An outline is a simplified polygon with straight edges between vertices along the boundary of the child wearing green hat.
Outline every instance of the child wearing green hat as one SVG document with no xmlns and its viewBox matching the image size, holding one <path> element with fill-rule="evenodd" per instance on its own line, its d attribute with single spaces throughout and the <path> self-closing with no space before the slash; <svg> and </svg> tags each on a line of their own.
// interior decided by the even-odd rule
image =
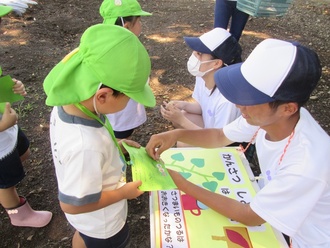
<svg viewBox="0 0 330 248">
<path fill-rule="evenodd" d="M 142 29 L 141 16 L 151 16 L 151 13 L 142 10 L 140 4 L 135 0 L 104 0 L 100 7 L 100 14 L 103 18 L 103 23 L 109 24 L 113 24 L 124 27 L 132 32 L 139 37 Z M 146 111 L 143 105 L 138 103 L 134 100 L 130 99 L 126 107 L 121 111 L 107 115 L 110 122 L 113 127 L 115 135 L 117 139 L 127 138 L 131 136 L 134 131 L 134 129 L 141 125 L 145 122 L 147 118 Z"/>
<path fill-rule="evenodd" d="M 137 37 L 131 32 L 115 25 L 97 24 L 87 29 L 81 37 L 80 45 L 55 66 L 47 76 L 44 82 L 44 89 L 47 95 L 46 104 L 54 107 L 51 114 L 50 127 L 50 134 L 51 146 L 58 184 L 60 205 L 70 223 L 76 230 L 72 243 L 74 247 L 125 247 L 128 241 L 127 212 L 127 199 L 133 199 L 144 193 L 137 188 L 141 185 L 141 181 L 125 182 L 126 165 L 122 146 L 118 144 L 110 124 L 105 114 L 121 111 L 130 99 L 149 107 L 155 106 L 155 98 L 147 82 L 150 73 L 151 65 L 148 53 Z M 127 141 L 128 145 L 139 146 L 135 141 Z"/>
<path fill-rule="evenodd" d="M 103 18 L 103 23 L 108 24 L 113 24 L 117 25 L 122 26 L 128 29 L 138 36 L 140 35 L 141 31 L 141 16 L 151 16 L 152 14 L 143 10 L 137 0 L 104 0 L 100 7 L 100 14 Z"/>
<path fill-rule="evenodd" d="M 50 221 L 52 217 L 52 213 L 47 211 L 36 211 L 31 208 L 25 197 L 19 196 L 17 191 L 16 186 L 25 176 L 23 165 L 23 162 L 30 156 L 29 141 L 17 124 L 18 117 L 15 111 L 11 106 L 9 102 L 7 102 L 2 113 L 0 111 L 0 203 L 5 209 L 10 219 L 12 225 L 16 226 L 41 227 L 46 226 Z M 15 94 L 26 95 L 25 87 L 21 81 L 13 79 L 13 85 L 12 89 Z M 2 17 L 13 11 L 11 7 L 0 5 L 0 22 Z M 2 70 L 0 66 L 0 77 L 2 74 Z"/>
</svg>

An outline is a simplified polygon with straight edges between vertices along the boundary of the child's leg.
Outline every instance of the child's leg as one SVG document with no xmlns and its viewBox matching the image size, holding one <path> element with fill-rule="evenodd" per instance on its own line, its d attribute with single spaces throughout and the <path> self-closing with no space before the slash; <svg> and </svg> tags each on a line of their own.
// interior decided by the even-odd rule
<svg viewBox="0 0 330 248">
<path fill-rule="evenodd" d="M 75 248 L 86 248 L 85 242 L 84 241 L 80 235 L 78 231 L 76 231 L 73 236 L 72 243 L 72 247 Z"/>
<path fill-rule="evenodd" d="M 192 129 L 203 128 L 204 127 L 204 123 L 202 115 L 189 113 L 190 112 L 183 111 L 184 116 L 191 122 L 196 125 L 196 128 L 190 128 L 188 129 Z M 172 122 L 173 126 L 176 128 L 185 128 L 185 127 L 176 122 Z"/>
<path fill-rule="evenodd" d="M 2 189 L 0 189 L 0 201 L 1 205 L 5 208 L 14 208 L 20 206 L 20 199 L 17 193 L 16 188 L 14 185 L 13 187 Z"/>
<path fill-rule="evenodd" d="M 0 201 L 1 205 L 5 208 L 14 208 L 20 206 L 20 199 L 17 193 L 15 186 L 25 177 L 25 173 L 23 168 L 22 161 L 24 159 L 26 159 L 29 154 L 29 142 L 23 132 L 19 128 L 17 135 L 17 144 L 15 148 L 11 152 L 0 159 Z"/>
<path fill-rule="evenodd" d="M 200 128 L 204 128 L 204 123 L 202 115 L 187 113 L 189 112 L 185 112 L 184 114 L 187 119 L 199 127 L 197 127 L 194 129 Z M 176 147 L 191 147 L 191 145 L 178 141 L 176 145 Z M 179 126 L 175 128 L 183 128 Z M 173 125 L 175 126 L 174 123 Z"/>
<path fill-rule="evenodd" d="M 48 224 L 52 217 L 52 213 L 47 211 L 34 211 L 24 197 L 18 196 L 15 185 L 20 182 L 25 176 L 24 170 L 22 165 L 22 161 L 28 157 L 29 153 L 29 141 L 21 130 L 18 130 L 17 145 L 10 153 L 3 157 L 0 161 L 0 202 L 5 209 L 9 216 L 11 221 L 12 225 L 17 226 L 42 227 Z"/>
</svg>

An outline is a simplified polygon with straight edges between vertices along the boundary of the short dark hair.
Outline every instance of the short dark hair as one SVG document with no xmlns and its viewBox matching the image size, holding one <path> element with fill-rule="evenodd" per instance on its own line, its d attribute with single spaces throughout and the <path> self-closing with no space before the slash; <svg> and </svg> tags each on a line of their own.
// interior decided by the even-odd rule
<svg viewBox="0 0 330 248">
<path fill-rule="evenodd" d="M 102 84 L 100 88 L 100 89 L 103 88 L 109 88 L 113 90 L 113 96 L 116 97 L 117 97 L 121 94 L 123 94 L 123 93 L 119 91 L 107 86 L 103 84 Z"/>
<path fill-rule="evenodd" d="M 272 108 L 274 110 L 275 110 L 281 105 L 292 102 L 293 101 L 287 101 L 275 100 L 277 101 L 270 102 L 268 103 L 271 109 Z M 296 102 L 298 106 L 298 110 L 299 109 L 308 101 L 305 101 L 301 102 Z"/>
</svg>

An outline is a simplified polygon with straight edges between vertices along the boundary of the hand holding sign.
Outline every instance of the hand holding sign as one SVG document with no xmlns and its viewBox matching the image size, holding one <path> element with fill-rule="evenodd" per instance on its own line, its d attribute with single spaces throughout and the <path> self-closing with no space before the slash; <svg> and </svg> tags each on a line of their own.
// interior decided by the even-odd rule
<svg viewBox="0 0 330 248">
<path fill-rule="evenodd" d="M 162 161 L 156 161 L 151 158 L 146 152 L 144 147 L 137 148 L 129 146 L 123 142 L 123 144 L 130 156 L 132 164 L 132 171 L 133 181 L 140 180 L 142 181 L 142 185 L 139 188 L 140 190 L 147 191 L 164 190 L 177 188 Z"/>
</svg>

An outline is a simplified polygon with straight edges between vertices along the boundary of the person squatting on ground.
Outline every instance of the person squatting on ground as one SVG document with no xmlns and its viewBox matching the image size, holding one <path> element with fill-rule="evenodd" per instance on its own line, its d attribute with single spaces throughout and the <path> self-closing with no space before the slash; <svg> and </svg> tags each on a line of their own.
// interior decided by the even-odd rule
<svg viewBox="0 0 330 248">
<path fill-rule="evenodd" d="M 301 107 L 307 102 L 321 75 L 321 67 L 319 59 L 316 53 L 301 44 L 274 39 L 265 39 L 254 49 L 245 62 L 229 66 L 216 72 L 215 79 L 218 88 L 225 97 L 240 108 L 242 116 L 222 129 L 211 129 L 189 130 L 178 129 L 152 136 L 146 147 L 148 154 L 158 161 L 162 152 L 174 145 L 177 140 L 196 146 L 212 148 L 225 146 L 233 142 L 250 142 L 255 144 L 263 179 L 263 188 L 255 195 L 250 204 L 243 204 L 233 199 L 211 192 L 191 183 L 182 177 L 178 172 L 170 171 L 171 176 L 179 189 L 195 198 L 221 214 L 249 226 L 260 225 L 267 222 L 275 228 L 291 238 L 293 248 L 320 248 L 330 247 L 330 170 L 328 155 L 330 148 L 330 138 L 306 109 Z"/>
<path fill-rule="evenodd" d="M 10 219 L 12 225 L 26 227 L 42 227 L 47 225 L 51 221 L 52 213 L 47 211 L 36 211 L 31 208 L 26 198 L 18 195 L 16 187 L 17 184 L 22 181 L 25 176 L 24 168 L 22 163 L 30 156 L 29 141 L 21 129 L 17 126 L 18 117 L 14 109 L 12 109 L 10 103 L 6 103 L 3 113 L 0 113 L 0 203 L 5 209 Z M 13 79 L 13 93 L 24 96 L 27 94 L 23 84 L 20 80 Z M 4 6 L 0 5 L 0 18 L 12 11 L 11 7 Z M 0 76 L 2 75 L 2 71 L 0 67 Z"/>
<path fill-rule="evenodd" d="M 129 238 L 127 219 L 127 199 L 135 199 L 144 192 L 138 189 L 142 181 L 126 182 L 126 164 L 121 143 L 115 138 L 111 125 L 105 115 L 123 110 L 130 98 L 146 106 L 151 107 L 155 106 L 155 98 L 148 83 L 151 66 L 149 55 L 139 39 L 131 32 L 119 26 L 106 24 L 98 24 L 88 28 L 82 35 L 79 47 L 70 53 L 52 69 L 45 79 L 44 84 L 44 89 L 47 95 L 46 104 L 53 107 L 50 122 L 50 134 L 51 146 L 58 184 L 60 205 L 70 223 L 76 230 L 72 242 L 74 247 L 114 247 L 118 248 L 125 247 Z M 138 148 L 139 144 L 131 140 L 121 140 Z"/>
<path fill-rule="evenodd" d="M 237 9 L 237 0 L 216 0 L 215 4 L 214 13 L 214 27 L 220 27 L 226 29 L 229 27 L 229 32 L 235 37 L 237 41 L 239 41 L 241 36 L 249 17 L 250 16 L 246 13 Z M 230 21 L 230 25 L 229 26 L 229 21 Z"/>
<path fill-rule="evenodd" d="M 103 18 L 103 23 L 108 24 L 113 24 L 124 27 L 132 32 L 137 36 L 141 35 L 142 27 L 141 16 L 151 16 L 152 14 L 148 12 L 142 10 L 140 4 L 135 0 L 104 0 L 100 7 L 100 14 Z M 132 99 L 130 99 L 126 107 L 122 110 L 118 112 L 106 115 L 108 118 L 114 130 L 115 135 L 117 139 L 129 138 L 137 127 L 138 127 L 147 121 L 147 117 L 145 108 L 142 104 L 138 103 Z"/>
<path fill-rule="evenodd" d="M 163 117 L 172 122 L 173 126 L 177 128 L 190 129 L 213 128 L 221 128 L 234 120 L 241 115 L 238 108 L 224 97 L 216 87 L 214 79 L 214 75 L 216 71 L 228 65 L 234 64 L 242 61 L 241 56 L 242 49 L 235 39 L 227 30 L 220 28 L 216 28 L 198 37 L 184 37 L 185 42 L 193 51 L 187 63 L 187 68 L 191 75 L 196 77 L 195 87 L 192 96 L 195 101 L 193 102 L 173 100 L 168 103 L 164 102 L 160 109 Z M 180 147 L 189 145 L 178 142 L 176 146 Z"/>
</svg>

